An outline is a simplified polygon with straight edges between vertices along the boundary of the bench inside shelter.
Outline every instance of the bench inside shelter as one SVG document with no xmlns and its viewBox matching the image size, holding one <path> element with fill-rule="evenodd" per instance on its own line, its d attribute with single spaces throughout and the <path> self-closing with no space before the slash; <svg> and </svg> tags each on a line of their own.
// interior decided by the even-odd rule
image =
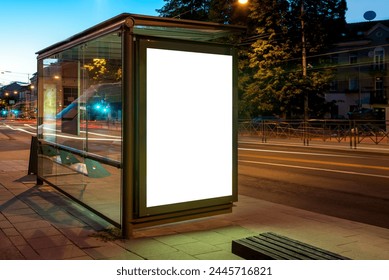
<svg viewBox="0 0 389 280">
<path fill-rule="evenodd" d="M 281 235 L 269 232 L 254 236 L 232 241 L 232 253 L 233 253 L 245 259 L 252 260 L 346 260 L 347 258 L 338 254 L 289 238 Z"/>
</svg>

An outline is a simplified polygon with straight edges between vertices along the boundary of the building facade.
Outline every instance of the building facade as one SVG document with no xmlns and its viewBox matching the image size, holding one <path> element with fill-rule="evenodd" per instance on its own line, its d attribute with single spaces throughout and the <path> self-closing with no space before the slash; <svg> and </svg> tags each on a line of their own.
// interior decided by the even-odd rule
<svg viewBox="0 0 389 280">
<path fill-rule="evenodd" d="M 20 82 L 13 82 L 0 88 L 0 117 L 3 118 L 35 118 L 36 112 L 36 97 L 35 88 L 33 83 L 29 84 Z"/>
<path fill-rule="evenodd" d="M 326 101 L 335 104 L 331 114 L 332 118 L 353 118 L 364 119 L 368 118 L 383 119 L 389 119 L 388 90 L 389 81 L 387 56 L 389 53 L 389 20 L 384 21 L 374 21 L 348 24 L 346 31 L 343 35 L 343 40 L 337 44 L 331 55 L 332 65 L 336 66 L 336 77 L 330 86 L 330 90 L 326 95 Z"/>
</svg>

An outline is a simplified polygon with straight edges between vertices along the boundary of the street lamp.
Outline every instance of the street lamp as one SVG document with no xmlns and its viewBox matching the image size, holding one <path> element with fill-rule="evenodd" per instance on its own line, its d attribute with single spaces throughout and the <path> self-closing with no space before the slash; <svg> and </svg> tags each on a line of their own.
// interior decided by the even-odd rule
<svg viewBox="0 0 389 280">
<path fill-rule="evenodd" d="M 248 2 L 248 0 L 239 0 L 237 1 L 241 4 L 247 4 Z"/>
<path fill-rule="evenodd" d="M 305 25 L 304 16 L 305 12 L 304 7 L 304 2 L 305 1 L 301 0 L 301 4 L 300 8 L 301 12 L 301 32 L 302 54 L 302 69 L 303 79 L 307 79 L 307 59 L 306 46 L 305 29 Z M 309 98 L 307 90 L 305 88 L 304 97 L 304 145 L 309 145 L 309 139 L 307 131 L 308 127 L 309 113 Z"/>
</svg>

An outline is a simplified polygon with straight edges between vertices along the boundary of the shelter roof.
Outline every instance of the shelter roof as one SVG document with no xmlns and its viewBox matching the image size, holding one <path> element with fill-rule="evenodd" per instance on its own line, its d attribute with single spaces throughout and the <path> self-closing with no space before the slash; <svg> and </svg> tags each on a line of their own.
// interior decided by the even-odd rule
<svg viewBox="0 0 389 280">
<path fill-rule="evenodd" d="M 85 30 L 66 39 L 37 52 L 38 56 L 54 50 L 64 49 L 71 45 L 84 42 L 101 35 L 118 30 L 124 27 L 130 28 L 131 32 L 134 34 L 166 38 L 195 41 L 211 41 L 220 38 L 226 37 L 230 34 L 244 32 L 246 28 L 242 26 L 221 24 L 208 22 L 159 17 L 124 13 L 119 15 Z"/>
</svg>

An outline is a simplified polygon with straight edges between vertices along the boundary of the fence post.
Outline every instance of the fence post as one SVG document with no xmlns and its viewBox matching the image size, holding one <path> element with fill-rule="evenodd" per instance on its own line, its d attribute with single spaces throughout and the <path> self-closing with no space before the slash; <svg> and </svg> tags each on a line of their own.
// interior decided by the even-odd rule
<svg viewBox="0 0 389 280">
<path fill-rule="evenodd" d="M 351 123 L 350 121 L 350 146 L 351 150 L 352 148 L 357 149 L 357 142 L 358 128 L 356 126 L 355 121 L 354 119 Z"/>
<path fill-rule="evenodd" d="M 352 121 L 349 122 L 349 127 L 350 135 L 349 133 L 350 139 L 349 141 L 350 145 L 350 149 L 354 148 L 353 147 L 353 132 Z"/>
<path fill-rule="evenodd" d="M 308 122 L 304 120 L 303 130 L 304 146 L 309 146 L 309 143 Z"/>
<path fill-rule="evenodd" d="M 267 141 L 266 135 L 265 132 L 266 134 L 265 127 L 265 120 L 261 120 L 262 134 L 262 143 L 266 143 Z"/>
</svg>

